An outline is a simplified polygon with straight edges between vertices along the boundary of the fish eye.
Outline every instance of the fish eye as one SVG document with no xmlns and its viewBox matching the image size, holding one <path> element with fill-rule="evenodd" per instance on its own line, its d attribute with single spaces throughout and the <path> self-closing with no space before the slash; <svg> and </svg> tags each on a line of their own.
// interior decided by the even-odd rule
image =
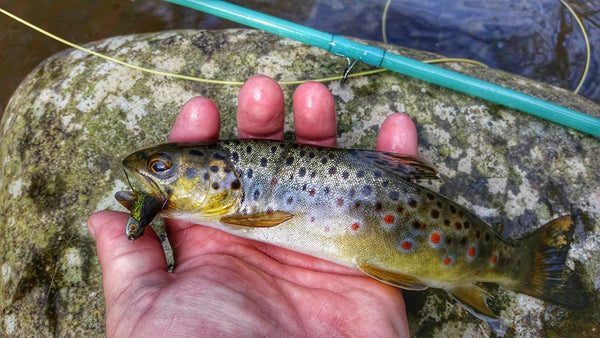
<svg viewBox="0 0 600 338">
<path fill-rule="evenodd" d="M 167 172 L 172 167 L 173 163 L 171 159 L 167 155 L 163 154 L 157 154 L 153 158 L 152 157 L 148 163 L 148 168 L 152 173 L 157 174 L 163 174 Z"/>
</svg>

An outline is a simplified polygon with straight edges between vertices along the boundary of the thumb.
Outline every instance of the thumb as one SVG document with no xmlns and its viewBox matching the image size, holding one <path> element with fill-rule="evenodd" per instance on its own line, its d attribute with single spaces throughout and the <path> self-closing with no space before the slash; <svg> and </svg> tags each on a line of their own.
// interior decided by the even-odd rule
<svg viewBox="0 0 600 338">
<path fill-rule="evenodd" d="M 164 281 L 168 274 L 163 250 L 154 231 L 150 229 L 146 231 L 145 235 L 131 243 L 125 236 L 125 227 L 129 214 L 113 211 L 101 211 L 92 215 L 88 221 L 88 229 L 96 241 L 97 252 L 102 269 L 104 289 L 107 304 L 117 300 L 121 296 L 127 297 L 141 286 L 148 286 Z M 134 282 L 137 287 L 133 288 Z"/>
</svg>

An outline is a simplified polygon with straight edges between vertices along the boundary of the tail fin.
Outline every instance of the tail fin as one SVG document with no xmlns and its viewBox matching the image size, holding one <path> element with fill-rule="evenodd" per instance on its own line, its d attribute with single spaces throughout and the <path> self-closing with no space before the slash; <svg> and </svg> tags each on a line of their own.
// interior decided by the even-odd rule
<svg viewBox="0 0 600 338">
<path fill-rule="evenodd" d="M 533 233 L 522 239 L 522 245 L 531 249 L 528 254 L 531 258 L 532 266 L 524 266 L 521 282 L 513 288 L 515 291 L 572 308 L 583 308 L 587 306 L 586 296 L 579 277 L 564 264 L 573 238 L 574 226 L 571 216 L 567 215 L 551 221 Z"/>
</svg>

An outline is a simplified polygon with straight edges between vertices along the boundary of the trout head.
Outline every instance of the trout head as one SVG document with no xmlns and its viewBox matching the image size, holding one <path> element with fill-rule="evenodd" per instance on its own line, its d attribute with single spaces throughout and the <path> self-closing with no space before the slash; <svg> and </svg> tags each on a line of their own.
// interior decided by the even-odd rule
<svg viewBox="0 0 600 338">
<path fill-rule="evenodd" d="M 229 152 L 220 148 L 215 143 L 190 145 L 182 144 L 166 144 L 138 151 L 130 155 L 123 160 L 123 164 L 132 192 L 120 192 L 115 195 L 118 201 L 132 212 L 132 217 L 139 221 L 145 218 L 154 211 L 157 215 L 192 221 L 202 221 L 225 214 L 241 200 L 243 193 L 238 175 L 231 162 Z M 142 214 L 137 214 L 140 209 Z"/>
</svg>

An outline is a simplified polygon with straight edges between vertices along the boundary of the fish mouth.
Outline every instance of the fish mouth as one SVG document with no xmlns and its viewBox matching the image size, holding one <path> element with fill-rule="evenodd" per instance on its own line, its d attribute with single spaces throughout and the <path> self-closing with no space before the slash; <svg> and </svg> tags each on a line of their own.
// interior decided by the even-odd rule
<svg viewBox="0 0 600 338">
<path fill-rule="evenodd" d="M 115 199 L 127 209 L 131 211 L 134 206 L 139 196 L 150 196 L 158 200 L 167 200 L 171 195 L 169 191 L 165 191 L 152 179 L 145 176 L 142 172 L 136 171 L 124 166 L 125 176 L 131 191 L 119 191 L 115 193 Z"/>
</svg>

